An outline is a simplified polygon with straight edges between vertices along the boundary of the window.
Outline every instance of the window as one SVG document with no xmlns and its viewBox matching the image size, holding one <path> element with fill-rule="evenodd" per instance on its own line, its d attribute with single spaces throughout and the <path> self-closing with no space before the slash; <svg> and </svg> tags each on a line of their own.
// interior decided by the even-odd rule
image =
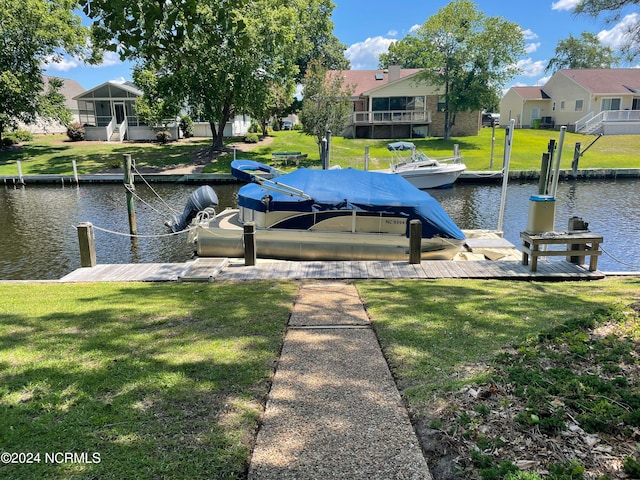
<svg viewBox="0 0 640 480">
<path fill-rule="evenodd" d="M 421 96 L 415 97 L 409 97 L 400 96 L 396 97 L 380 97 L 372 99 L 372 111 L 423 111 L 425 104 L 425 97 Z"/>
<path fill-rule="evenodd" d="M 373 98 L 372 101 L 372 111 L 388 111 L 389 109 L 389 98 L 385 97 L 383 98 Z"/>
<path fill-rule="evenodd" d="M 552 105 L 552 111 L 556 111 L 556 102 L 553 102 Z"/>
<path fill-rule="evenodd" d="M 440 112 L 444 112 L 446 107 L 446 98 L 444 95 L 440 95 L 438 98 L 438 103 L 437 110 Z"/>
<path fill-rule="evenodd" d="M 579 99 L 575 101 L 575 107 L 574 111 L 579 112 L 581 112 L 583 109 L 583 99 Z"/>
<path fill-rule="evenodd" d="M 632 102 L 632 110 L 640 110 L 640 98 L 634 98 Z"/>
<path fill-rule="evenodd" d="M 564 110 L 565 108 L 565 102 L 563 99 L 560 103 L 560 110 Z"/>
<path fill-rule="evenodd" d="M 609 110 L 620 110 L 621 103 L 621 99 L 619 98 L 604 98 L 603 97 L 601 106 L 602 105 L 601 109 L 602 111 Z"/>
</svg>

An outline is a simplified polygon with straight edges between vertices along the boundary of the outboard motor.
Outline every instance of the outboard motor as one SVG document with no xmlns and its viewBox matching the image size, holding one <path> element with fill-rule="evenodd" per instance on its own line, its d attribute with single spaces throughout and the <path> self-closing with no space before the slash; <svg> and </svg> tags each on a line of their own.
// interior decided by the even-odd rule
<svg viewBox="0 0 640 480">
<path fill-rule="evenodd" d="M 218 198 L 214 190 L 210 186 L 206 185 L 200 187 L 190 195 L 183 212 L 180 216 L 174 215 L 172 220 L 165 222 L 165 225 L 169 227 L 173 232 L 179 232 L 185 229 L 196 215 L 208 207 L 216 207 L 218 204 Z"/>
</svg>

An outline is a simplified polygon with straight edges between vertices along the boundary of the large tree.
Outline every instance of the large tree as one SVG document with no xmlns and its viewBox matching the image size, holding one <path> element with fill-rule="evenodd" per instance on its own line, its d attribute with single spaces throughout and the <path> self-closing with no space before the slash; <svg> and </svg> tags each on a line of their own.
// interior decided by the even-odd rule
<svg viewBox="0 0 640 480">
<path fill-rule="evenodd" d="M 325 137 L 327 129 L 336 134 L 340 133 L 344 127 L 351 108 L 350 96 L 353 90 L 352 86 L 344 84 L 343 77 L 335 71 L 328 73 L 321 60 L 317 59 L 309 64 L 304 80 L 302 107 L 300 117 L 303 127 L 303 132 L 314 137 L 320 151 L 322 139 Z"/>
<path fill-rule="evenodd" d="M 561 69 L 567 68 L 574 69 L 583 69 L 590 68 L 603 69 L 610 68 L 618 63 L 613 50 L 609 47 L 602 45 L 597 35 L 587 32 L 582 32 L 579 38 L 574 37 L 570 34 L 568 38 L 559 41 L 555 49 L 555 55 L 550 60 L 545 70 L 555 72 Z"/>
<path fill-rule="evenodd" d="M 609 25 L 614 24 L 619 22 L 624 14 L 628 12 L 637 14 L 637 7 L 640 2 L 640 0 L 580 0 L 575 8 L 575 12 L 579 14 L 585 14 L 595 17 L 597 17 L 604 13 L 604 20 Z M 625 24 L 625 43 L 621 48 L 621 52 L 630 61 L 634 59 L 640 55 L 640 19 L 636 16 L 629 15 Z"/>
<path fill-rule="evenodd" d="M 39 117 L 64 122 L 69 120 L 69 111 L 63 108 L 64 100 L 57 92 L 61 85 L 58 81 L 49 82 L 45 87 L 43 80 L 43 65 L 60 61 L 63 53 L 70 53 L 90 61 L 97 60 L 98 56 L 92 57 L 86 47 L 89 31 L 81 25 L 81 20 L 73 11 L 77 4 L 76 0 L 4 0 L 2 12 L 0 16 L 0 141 L 3 130 L 14 126 L 19 122 L 30 123 Z"/>
<path fill-rule="evenodd" d="M 444 137 L 449 140 L 451 128 L 455 123 L 456 113 L 469 110 L 478 110 L 495 103 L 497 93 L 518 71 L 515 63 L 524 53 L 524 36 L 519 26 L 501 17 L 488 17 L 478 10 L 471 0 L 454 0 L 431 17 L 411 35 L 391 45 L 388 54 L 381 57 L 381 62 L 397 63 L 403 66 L 424 69 L 418 78 L 440 88 L 444 99 Z"/>
<path fill-rule="evenodd" d="M 195 115 L 209 122 L 213 132 L 212 147 L 216 150 L 223 149 L 223 128 L 233 113 L 264 112 L 273 106 L 274 92 L 283 91 L 293 97 L 294 81 L 299 70 L 297 65 L 314 43 L 301 36 L 304 30 L 301 20 L 310 5 L 325 6 L 325 1 L 289 0 L 184 0 L 180 2 L 158 2 L 154 0 L 139 0 L 133 3 L 128 0 L 82 0 L 85 5 L 85 12 L 97 21 L 95 28 L 105 43 L 108 39 L 115 38 L 112 48 L 119 48 L 123 57 L 137 59 L 148 69 L 168 78 L 182 89 L 185 101 Z M 326 28 L 326 23 L 321 22 L 316 28 Z"/>
</svg>

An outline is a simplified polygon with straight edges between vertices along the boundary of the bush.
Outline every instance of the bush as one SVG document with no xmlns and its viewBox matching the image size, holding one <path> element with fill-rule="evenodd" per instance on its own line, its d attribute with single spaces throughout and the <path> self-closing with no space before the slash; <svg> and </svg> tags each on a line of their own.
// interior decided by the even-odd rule
<svg viewBox="0 0 640 480">
<path fill-rule="evenodd" d="M 72 141 L 83 141 L 85 138 L 85 129 L 81 124 L 77 123 L 73 123 L 68 126 L 66 133 L 67 137 Z"/>
<path fill-rule="evenodd" d="M 171 133 L 167 130 L 161 130 L 157 132 L 156 133 L 156 140 L 160 143 L 164 144 L 169 142 L 172 138 Z"/>
<path fill-rule="evenodd" d="M 6 134 L 8 135 L 3 135 L 2 140 L 0 144 L 1 147 L 8 147 L 16 144 L 19 143 L 19 142 L 16 137 L 11 134 Z"/>
<path fill-rule="evenodd" d="M 260 128 L 258 123 L 254 120 L 252 120 L 248 130 L 249 133 L 258 133 L 259 129 Z"/>
<path fill-rule="evenodd" d="M 259 139 L 257 133 L 248 133 L 244 138 L 244 142 L 247 143 L 258 143 Z"/>
<path fill-rule="evenodd" d="M 10 135 L 14 136 L 18 141 L 19 142 L 24 142 L 33 140 L 33 134 L 30 132 L 26 130 L 17 130 Z"/>
<path fill-rule="evenodd" d="M 193 121 L 189 115 L 182 115 L 180 118 L 179 126 L 182 131 L 185 138 L 189 138 L 194 136 L 194 125 Z"/>
</svg>

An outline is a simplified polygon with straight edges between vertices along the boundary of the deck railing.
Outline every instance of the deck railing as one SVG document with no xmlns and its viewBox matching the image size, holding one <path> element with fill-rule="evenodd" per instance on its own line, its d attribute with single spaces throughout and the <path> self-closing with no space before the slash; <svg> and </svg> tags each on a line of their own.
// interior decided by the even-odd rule
<svg viewBox="0 0 640 480">
<path fill-rule="evenodd" d="M 405 111 L 393 110 L 391 111 L 370 111 L 354 112 L 351 116 L 351 123 L 357 124 L 396 123 L 431 123 L 431 111 Z"/>
</svg>

